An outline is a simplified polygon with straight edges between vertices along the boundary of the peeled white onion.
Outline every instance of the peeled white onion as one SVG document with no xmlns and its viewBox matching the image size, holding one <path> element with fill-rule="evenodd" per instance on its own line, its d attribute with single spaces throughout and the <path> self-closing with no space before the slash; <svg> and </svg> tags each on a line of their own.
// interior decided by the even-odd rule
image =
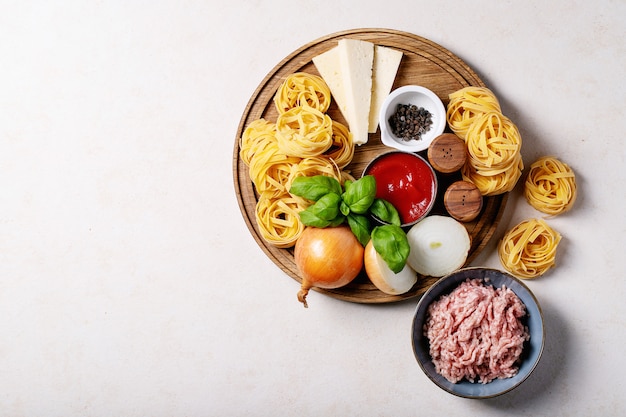
<svg viewBox="0 0 626 417">
<path fill-rule="evenodd" d="M 451 217 L 436 215 L 432 215 L 415 224 L 407 233 L 407 237 L 410 247 L 410 251 L 407 262 L 414 270 L 423 275 L 436 277 L 440 277 L 450 273 L 463 266 L 468 256 L 471 245 L 471 239 L 464 225 Z"/>
<path fill-rule="evenodd" d="M 365 248 L 364 257 L 364 262 L 366 273 L 374 285 L 381 291 L 387 294 L 394 295 L 398 295 L 403 294 L 409 291 L 417 281 L 417 274 L 408 264 L 397 274 L 392 271 L 384 260 L 375 249 L 371 239 Z"/>
</svg>

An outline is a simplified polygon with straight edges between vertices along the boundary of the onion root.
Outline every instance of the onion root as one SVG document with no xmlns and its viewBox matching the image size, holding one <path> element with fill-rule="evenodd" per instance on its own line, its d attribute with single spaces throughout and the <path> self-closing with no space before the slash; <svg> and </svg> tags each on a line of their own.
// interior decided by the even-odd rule
<svg viewBox="0 0 626 417">
<path fill-rule="evenodd" d="M 306 288 L 303 283 L 303 285 L 301 289 L 298 293 L 297 296 L 299 301 L 303 304 L 304 308 L 308 308 L 308 304 L 306 298 L 308 294 L 309 290 L 309 288 Z"/>
</svg>

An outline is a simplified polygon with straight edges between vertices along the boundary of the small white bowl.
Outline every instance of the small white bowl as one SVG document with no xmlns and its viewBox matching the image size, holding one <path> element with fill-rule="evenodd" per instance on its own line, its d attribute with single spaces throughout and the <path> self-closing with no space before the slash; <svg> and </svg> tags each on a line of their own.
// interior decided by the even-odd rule
<svg viewBox="0 0 626 417">
<path fill-rule="evenodd" d="M 418 152 L 427 149 L 431 142 L 438 136 L 442 134 L 446 126 L 446 111 L 444 105 L 437 95 L 430 90 L 424 87 L 415 85 L 409 85 L 398 88 L 390 93 L 385 100 L 381 108 L 379 117 L 382 143 L 387 146 L 400 150 L 410 152 Z M 425 109 L 432 115 L 432 125 L 428 131 L 422 134 L 420 139 L 405 140 L 394 135 L 389 124 L 389 118 L 395 113 L 398 104 L 412 104 Z"/>
</svg>

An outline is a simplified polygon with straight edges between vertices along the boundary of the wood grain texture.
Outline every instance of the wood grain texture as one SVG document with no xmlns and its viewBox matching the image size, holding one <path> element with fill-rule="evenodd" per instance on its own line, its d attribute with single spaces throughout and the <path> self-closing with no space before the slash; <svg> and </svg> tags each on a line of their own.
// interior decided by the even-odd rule
<svg viewBox="0 0 626 417">
<path fill-rule="evenodd" d="M 243 130 L 251 122 L 261 117 L 274 122 L 278 116 L 273 104 L 273 97 L 279 86 L 288 75 L 300 71 L 320 75 L 312 62 L 312 58 L 336 46 L 339 39 L 346 38 L 361 39 L 400 50 L 404 54 L 393 88 L 411 84 L 424 86 L 432 90 L 447 106 L 449 93 L 467 86 L 485 86 L 478 76 L 459 58 L 444 48 L 422 37 L 404 32 L 386 29 L 357 29 L 334 33 L 316 40 L 301 47 L 286 57 L 269 72 L 252 95 L 242 115 L 235 140 L 233 155 L 233 171 L 235 191 L 243 218 L 253 237 L 263 251 L 278 267 L 297 282 L 301 282 L 293 256 L 293 249 L 279 249 L 265 242 L 259 233 L 255 218 L 255 209 L 257 197 L 246 166 L 239 157 L 239 143 Z M 396 296 L 388 295 L 378 290 L 363 273 L 347 286 L 333 290 L 313 289 L 319 292 L 344 301 L 363 303 L 389 303 L 421 296 L 438 278 L 420 276 L 416 285 L 408 293 Z M 464 224 L 473 240 L 467 265 L 475 258 L 491 239 L 505 207 L 508 194 L 485 198 L 480 215 L 473 221 Z M 379 131 L 370 135 L 368 143 L 356 149 L 353 161 L 347 168 L 355 177 L 359 177 L 367 163 L 374 157 L 391 149 L 381 144 Z M 446 214 L 443 200 L 444 190 L 460 177 L 456 174 L 438 175 L 439 193 L 432 214 Z M 343 116 L 333 102 L 328 112 L 333 119 L 345 123 Z M 294 288 L 294 303 L 298 288 Z"/>
<path fill-rule="evenodd" d="M 444 195 L 444 204 L 449 214 L 458 221 L 467 222 L 475 219 L 481 212 L 483 201 L 483 197 L 478 189 L 473 183 L 463 180 L 459 180 L 449 186 Z"/>
<path fill-rule="evenodd" d="M 461 169 L 467 159 L 465 145 L 464 141 L 452 133 L 445 133 L 435 138 L 427 150 L 428 160 L 434 169 L 442 173 L 452 173 Z"/>
</svg>

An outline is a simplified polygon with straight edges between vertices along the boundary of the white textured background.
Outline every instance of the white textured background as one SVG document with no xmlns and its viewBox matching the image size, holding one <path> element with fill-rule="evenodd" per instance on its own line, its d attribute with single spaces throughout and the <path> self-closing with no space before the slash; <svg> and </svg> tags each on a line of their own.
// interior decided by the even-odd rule
<svg viewBox="0 0 626 417">
<path fill-rule="evenodd" d="M 626 4 L 623 0 L 577 1 L 286 1 L 214 2 L 204 1 L 1 1 L 0 6 L 0 383 L 0 416 L 23 416 L 454 416 L 485 415 L 616 416 L 626 414 L 623 390 L 626 303 L 623 267 L 625 235 L 626 30 Z M 232 159 L 237 127 L 248 100 L 265 75 L 292 50 L 330 33 L 362 26 L 405 30 L 439 43 L 467 62 L 500 98 L 504 111 L 521 128 L 526 165 L 542 154 L 555 154 L 573 167 L 579 177 L 579 199 L 573 211 L 548 221 L 563 237 L 556 270 L 528 284 L 543 305 L 547 334 L 545 354 L 533 376 L 512 393 L 483 402 L 450 396 L 432 384 L 415 363 L 409 332 L 415 301 L 383 306 L 353 305 L 312 292 L 307 311 L 295 299 L 298 286 L 265 256 L 248 232 L 236 202 L 232 177 Z M 528 206 L 516 190 L 511 197 L 496 236 L 523 219 L 540 215 Z M 473 264 L 500 267 L 492 245 Z"/>
</svg>

